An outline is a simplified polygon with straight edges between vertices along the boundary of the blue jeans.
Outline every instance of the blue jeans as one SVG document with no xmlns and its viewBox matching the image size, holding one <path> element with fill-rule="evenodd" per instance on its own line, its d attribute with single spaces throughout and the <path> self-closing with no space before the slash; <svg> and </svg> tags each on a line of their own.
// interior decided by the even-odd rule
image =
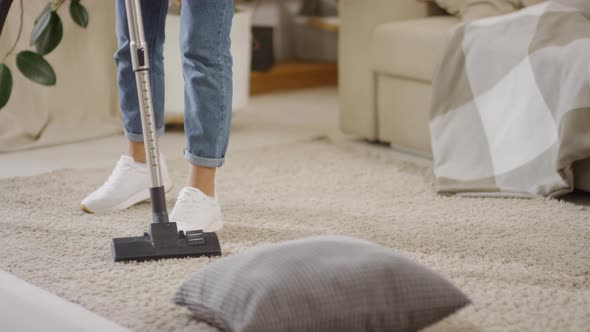
<svg viewBox="0 0 590 332">
<path fill-rule="evenodd" d="M 184 158 L 194 165 L 205 167 L 219 167 L 224 163 L 229 137 L 232 108 L 232 57 L 230 51 L 230 33 L 234 9 L 233 0 L 182 0 L 180 42 L 185 88 L 185 98 L 184 123 L 187 146 L 184 151 Z M 126 136 L 130 141 L 143 141 L 142 130 L 135 78 L 131 63 L 127 20 L 124 0 L 116 0 L 116 8 L 118 49 L 115 54 L 118 71 L 119 96 Z M 154 115 L 158 136 L 164 133 L 164 74 L 163 51 L 165 36 L 165 23 L 168 7 L 168 0 L 141 0 L 145 35 L 149 50 Z"/>
</svg>

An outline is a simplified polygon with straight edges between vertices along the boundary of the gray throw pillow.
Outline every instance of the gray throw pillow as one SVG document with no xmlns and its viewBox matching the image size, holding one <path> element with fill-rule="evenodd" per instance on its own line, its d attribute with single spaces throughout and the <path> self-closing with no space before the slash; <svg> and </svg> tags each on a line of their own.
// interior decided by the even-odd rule
<svg viewBox="0 0 590 332">
<path fill-rule="evenodd" d="M 258 248 L 224 258 L 192 275 L 178 290 L 173 299 L 174 303 L 187 307 L 198 318 L 224 331 L 402 331 L 415 331 L 434 323 L 470 303 L 464 294 L 445 279 L 423 266 L 391 250 L 363 240 L 337 236 L 323 236 L 285 242 L 266 247 Z"/>
</svg>

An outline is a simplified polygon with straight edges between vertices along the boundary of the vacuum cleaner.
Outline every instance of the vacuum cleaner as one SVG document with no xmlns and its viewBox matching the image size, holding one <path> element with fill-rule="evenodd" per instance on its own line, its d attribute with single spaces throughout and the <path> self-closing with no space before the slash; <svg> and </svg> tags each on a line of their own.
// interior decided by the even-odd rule
<svg viewBox="0 0 590 332">
<path fill-rule="evenodd" d="M 221 256 L 221 249 L 217 235 L 199 230 L 183 232 L 178 230 L 176 223 L 169 221 L 160 165 L 158 141 L 156 133 L 152 101 L 148 47 L 145 39 L 140 0 L 125 0 L 129 32 L 132 65 L 136 80 L 147 163 L 150 173 L 150 193 L 153 218 L 148 231 L 141 237 L 114 238 L 111 244 L 112 256 L 115 262 L 126 261 L 140 261 L 173 258 L 210 256 Z"/>
</svg>

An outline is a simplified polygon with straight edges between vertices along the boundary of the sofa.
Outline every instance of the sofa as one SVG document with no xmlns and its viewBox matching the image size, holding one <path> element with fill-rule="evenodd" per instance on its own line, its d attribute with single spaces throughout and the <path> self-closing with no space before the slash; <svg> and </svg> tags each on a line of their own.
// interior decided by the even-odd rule
<svg viewBox="0 0 590 332">
<path fill-rule="evenodd" d="M 343 132 L 373 141 L 385 142 L 397 147 L 428 155 L 431 153 L 428 125 L 429 109 L 429 101 L 432 90 L 432 81 L 437 59 L 443 50 L 448 31 L 461 21 L 455 17 L 446 15 L 435 4 L 413 0 L 341 0 L 339 5 L 341 22 L 340 31 L 339 58 L 340 126 Z"/>
<path fill-rule="evenodd" d="M 431 155 L 429 128 L 430 99 L 435 69 L 444 49 L 450 30 L 461 22 L 459 18 L 445 14 L 443 10 L 430 1 L 406 0 L 339 0 L 340 17 L 339 66 L 340 126 L 343 132 L 366 140 L 386 143 L 399 150 L 428 157 Z M 590 191 L 590 158 L 574 164 L 576 188 Z"/>
</svg>

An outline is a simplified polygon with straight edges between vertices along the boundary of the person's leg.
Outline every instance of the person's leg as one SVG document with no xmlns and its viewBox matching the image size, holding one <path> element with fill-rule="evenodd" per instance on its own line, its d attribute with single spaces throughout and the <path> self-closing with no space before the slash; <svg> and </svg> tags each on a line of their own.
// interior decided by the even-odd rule
<svg viewBox="0 0 590 332">
<path fill-rule="evenodd" d="M 215 169 L 223 165 L 228 144 L 231 123 L 232 103 L 232 58 L 230 50 L 230 33 L 234 10 L 233 0 L 183 0 L 181 12 L 181 25 L 180 40 L 185 86 L 185 131 L 187 143 L 184 155 L 190 166 L 190 174 L 187 181 L 187 186 L 180 194 L 171 216 L 178 224 L 180 229 L 186 230 L 193 229 L 216 230 L 221 227 L 219 206 L 215 198 Z"/>
<path fill-rule="evenodd" d="M 124 0 L 116 0 L 116 26 L 118 45 L 118 49 L 115 54 L 115 60 L 117 64 L 120 102 L 126 136 L 128 140 L 129 156 L 122 156 L 115 167 L 111 175 L 103 185 L 84 199 L 81 204 L 81 209 L 88 213 L 106 212 L 124 209 L 134 204 L 149 198 L 149 171 L 145 163 L 145 148 L 143 144 L 142 128 L 135 77 L 132 67 L 130 53 L 126 9 Z M 142 14 L 144 22 L 146 40 L 150 52 L 151 82 L 155 120 L 159 135 L 163 132 L 164 94 L 163 47 L 164 40 L 165 20 L 168 7 L 168 0 L 142 0 Z M 169 190 L 172 186 L 166 167 L 165 160 L 161 157 L 162 172 L 165 187 Z"/>
<path fill-rule="evenodd" d="M 182 4 L 180 41 L 185 83 L 185 129 L 187 140 L 187 147 L 185 151 L 185 157 L 191 165 L 191 175 L 188 180 L 188 185 L 198 188 L 210 196 L 214 196 L 214 183 L 215 169 L 223 164 L 228 143 L 231 120 L 232 86 L 232 57 L 230 51 L 230 32 L 234 9 L 232 0 L 184 0 Z"/>
<path fill-rule="evenodd" d="M 118 81 L 120 105 L 126 136 L 129 142 L 129 154 L 137 162 L 145 163 L 145 149 L 143 143 L 142 127 L 138 101 L 138 96 L 135 77 L 132 67 L 129 43 L 129 34 L 125 0 L 116 0 L 116 28 L 118 47 L 115 56 L 118 72 Z M 151 81 L 154 117 L 158 136 L 162 134 L 164 130 L 164 74 L 163 51 L 165 36 L 165 23 L 168 7 L 168 0 L 141 0 L 142 16 L 144 23 L 144 32 L 149 51 Z"/>
<path fill-rule="evenodd" d="M 189 173 L 187 181 L 187 185 L 191 187 L 197 188 L 205 194 L 210 197 L 215 197 L 215 180 L 216 168 L 208 167 L 202 167 L 193 165 L 189 165 Z"/>
</svg>

